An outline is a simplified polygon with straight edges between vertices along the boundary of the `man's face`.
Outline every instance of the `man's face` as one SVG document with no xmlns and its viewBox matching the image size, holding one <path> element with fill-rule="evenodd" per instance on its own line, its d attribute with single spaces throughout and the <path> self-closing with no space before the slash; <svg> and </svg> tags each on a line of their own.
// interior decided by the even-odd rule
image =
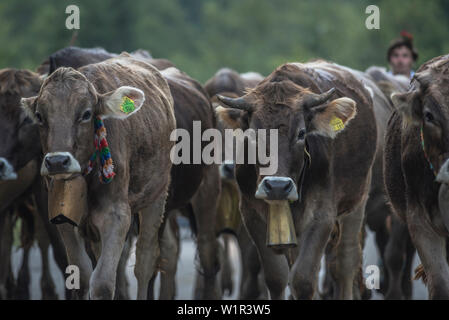
<svg viewBox="0 0 449 320">
<path fill-rule="evenodd" d="M 410 49 L 409 50 L 406 46 L 402 46 L 395 49 L 392 53 L 390 57 L 390 66 L 394 75 L 399 74 L 410 77 L 410 73 L 414 62 L 412 53 Z"/>
</svg>

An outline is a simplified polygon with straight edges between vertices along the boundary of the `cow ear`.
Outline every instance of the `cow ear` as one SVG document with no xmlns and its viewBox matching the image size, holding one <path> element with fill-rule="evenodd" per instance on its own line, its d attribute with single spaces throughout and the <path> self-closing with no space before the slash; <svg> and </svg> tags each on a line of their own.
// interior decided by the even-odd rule
<svg viewBox="0 0 449 320">
<path fill-rule="evenodd" d="M 231 108 L 225 108 L 221 106 L 217 106 L 215 109 L 217 116 L 224 124 L 225 128 L 234 129 L 241 129 L 244 131 L 249 128 L 248 112 L 242 110 Z"/>
<path fill-rule="evenodd" d="M 132 87 L 127 86 L 123 86 L 113 91 L 109 92 L 105 94 L 99 95 L 99 98 L 97 114 L 105 119 L 110 117 L 120 119 L 124 119 L 128 117 L 138 111 L 142 106 L 145 100 L 145 96 L 143 91 L 139 89 Z"/>
<path fill-rule="evenodd" d="M 308 132 L 312 132 L 333 138 L 335 138 L 338 133 L 342 131 L 349 122 L 351 120 L 356 116 L 356 102 L 350 98 L 344 97 L 342 98 L 336 99 L 327 104 L 311 108 L 309 119 L 310 119 Z"/>
<path fill-rule="evenodd" d="M 22 107 L 29 109 L 31 109 L 33 112 L 35 108 L 35 104 L 37 97 L 38 96 L 33 96 L 35 97 L 21 98 L 21 103 Z"/>
<path fill-rule="evenodd" d="M 405 120 L 410 123 L 420 123 L 422 118 L 422 110 L 420 106 L 419 97 L 419 93 L 417 90 L 405 93 L 394 93 L 391 95 L 391 99 L 394 105 L 399 112 L 403 115 Z"/>
<path fill-rule="evenodd" d="M 33 97 L 25 98 L 21 98 L 20 102 L 22 108 L 28 116 L 32 119 L 37 119 L 35 118 L 36 104 L 37 96 Z"/>
</svg>

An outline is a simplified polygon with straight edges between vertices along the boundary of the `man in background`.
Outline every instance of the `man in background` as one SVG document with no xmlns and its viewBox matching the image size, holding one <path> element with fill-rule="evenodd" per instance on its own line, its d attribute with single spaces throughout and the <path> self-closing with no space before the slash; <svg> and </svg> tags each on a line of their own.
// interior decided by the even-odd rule
<svg viewBox="0 0 449 320">
<path fill-rule="evenodd" d="M 388 61 L 390 66 L 390 73 L 394 75 L 402 75 L 407 77 L 411 79 L 414 75 L 413 66 L 418 58 L 418 54 L 416 50 L 413 45 L 413 35 L 403 30 L 400 35 L 401 37 L 396 39 L 392 41 L 388 49 L 387 56 Z"/>
</svg>

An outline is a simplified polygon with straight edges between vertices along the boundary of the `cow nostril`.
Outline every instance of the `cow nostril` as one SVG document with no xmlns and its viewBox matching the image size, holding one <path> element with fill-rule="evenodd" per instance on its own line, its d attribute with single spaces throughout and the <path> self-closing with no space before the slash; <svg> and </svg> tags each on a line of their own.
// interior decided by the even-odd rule
<svg viewBox="0 0 449 320">
<path fill-rule="evenodd" d="M 270 180 L 265 180 L 264 185 L 266 190 L 270 191 L 272 190 L 272 186 L 269 181 Z"/>
<path fill-rule="evenodd" d="M 0 161 L 0 170 L 2 170 L 5 166 L 5 165 L 4 161 Z"/>
<path fill-rule="evenodd" d="M 290 181 L 289 181 L 284 185 L 283 189 L 285 192 L 289 192 L 291 190 L 292 186 L 292 182 Z"/>
<path fill-rule="evenodd" d="M 63 160 L 63 166 L 68 166 L 70 163 L 70 159 L 71 158 L 67 157 Z"/>
<path fill-rule="evenodd" d="M 48 170 L 51 166 L 51 163 L 49 158 L 45 158 L 45 165 Z"/>
</svg>

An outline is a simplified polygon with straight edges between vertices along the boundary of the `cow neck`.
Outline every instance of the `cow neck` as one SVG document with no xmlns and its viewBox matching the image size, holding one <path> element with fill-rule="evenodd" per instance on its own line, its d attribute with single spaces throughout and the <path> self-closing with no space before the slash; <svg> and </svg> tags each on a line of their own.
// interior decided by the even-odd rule
<svg viewBox="0 0 449 320">
<path fill-rule="evenodd" d="M 299 179 L 298 188 L 298 201 L 301 202 L 302 200 L 302 195 L 303 183 L 305 178 L 306 170 L 311 164 L 312 159 L 310 154 L 308 145 L 307 140 L 305 140 L 304 149 L 304 160 Z"/>
<path fill-rule="evenodd" d="M 102 119 L 100 116 L 96 116 L 94 120 L 94 144 L 95 150 L 89 160 L 88 165 L 85 171 L 84 175 L 88 175 L 92 170 L 98 156 L 100 159 L 100 166 L 98 174 L 100 182 L 104 184 L 107 184 L 111 182 L 115 175 L 114 168 L 110 151 L 106 137 L 107 133 Z"/>
<path fill-rule="evenodd" d="M 421 144 L 424 155 L 425 158 L 428 163 L 430 168 L 434 175 L 435 176 L 437 176 L 437 174 L 434 167 L 431 162 L 426 151 L 425 146 L 424 138 L 423 133 L 423 126 L 421 126 L 420 131 L 420 136 Z"/>
</svg>

